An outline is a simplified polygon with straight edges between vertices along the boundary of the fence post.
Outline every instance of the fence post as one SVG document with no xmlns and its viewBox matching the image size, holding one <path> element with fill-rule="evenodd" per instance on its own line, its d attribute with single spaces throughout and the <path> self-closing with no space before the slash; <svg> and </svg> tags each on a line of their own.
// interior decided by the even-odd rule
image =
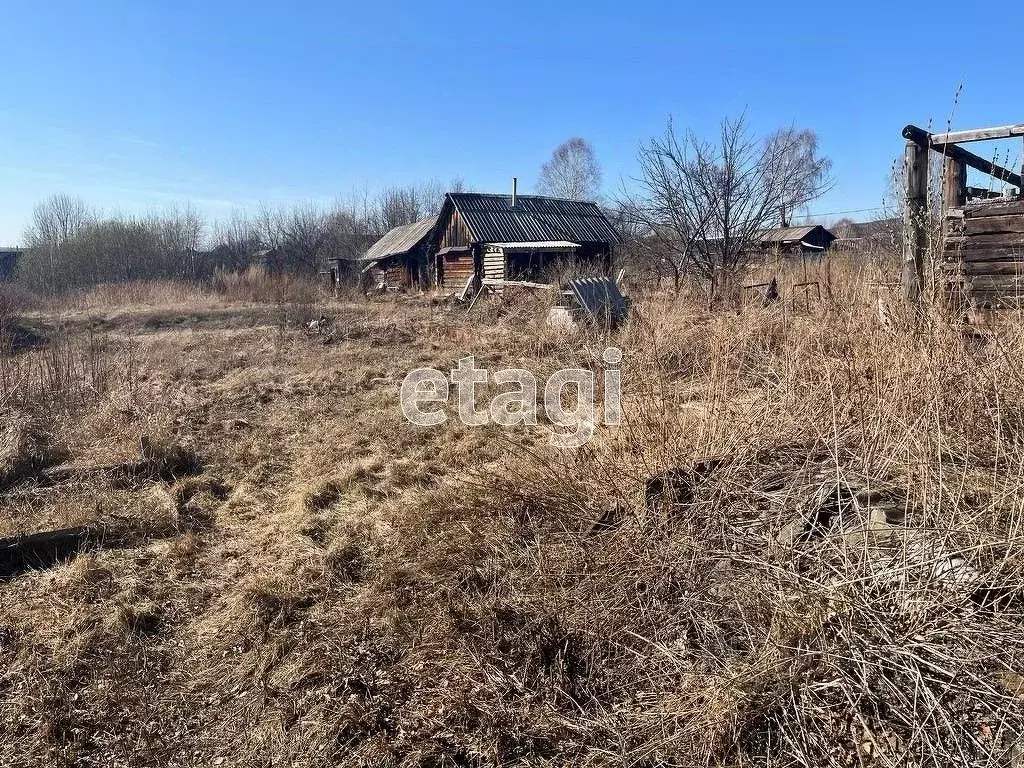
<svg viewBox="0 0 1024 768">
<path fill-rule="evenodd" d="M 921 301 L 924 282 L 924 259 L 926 243 L 925 232 L 925 218 L 927 211 L 928 160 L 929 148 L 908 139 L 905 146 L 904 165 L 904 203 L 903 224 L 904 231 L 902 279 L 904 295 L 908 301 L 915 303 Z"/>
<path fill-rule="evenodd" d="M 943 217 L 952 208 L 963 207 L 966 203 L 966 181 L 967 165 L 961 160 L 946 156 L 943 163 Z"/>
</svg>

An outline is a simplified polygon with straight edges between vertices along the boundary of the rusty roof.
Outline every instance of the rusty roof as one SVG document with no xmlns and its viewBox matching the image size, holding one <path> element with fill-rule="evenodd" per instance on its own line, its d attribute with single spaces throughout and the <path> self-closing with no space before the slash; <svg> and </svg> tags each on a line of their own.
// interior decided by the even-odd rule
<svg viewBox="0 0 1024 768">
<path fill-rule="evenodd" d="M 459 213 L 475 242 L 517 242 L 570 241 L 576 243 L 619 243 L 620 237 L 605 215 L 595 203 L 540 196 L 517 195 L 514 208 L 511 195 L 471 193 L 450 193 L 445 197 Z"/>
<path fill-rule="evenodd" d="M 388 232 L 368 249 L 358 260 L 363 261 L 378 261 L 385 258 L 407 252 L 417 246 L 427 237 L 434 227 L 438 217 L 434 216 L 406 225 L 394 228 Z"/>
</svg>

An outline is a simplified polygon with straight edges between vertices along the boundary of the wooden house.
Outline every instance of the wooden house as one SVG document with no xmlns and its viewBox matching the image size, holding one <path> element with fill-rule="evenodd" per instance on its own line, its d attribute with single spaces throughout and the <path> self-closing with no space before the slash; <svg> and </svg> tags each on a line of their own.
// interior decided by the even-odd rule
<svg viewBox="0 0 1024 768">
<path fill-rule="evenodd" d="M 558 261 L 570 260 L 590 264 L 604 274 L 610 269 L 612 247 L 621 240 L 610 221 L 595 203 L 538 196 L 518 195 L 513 187 L 513 195 L 469 193 L 447 193 L 430 240 L 431 265 L 435 284 L 450 289 L 461 289 L 474 280 L 533 280 L 547 267 Z"/>
<path fill-rule="evenodd" d="M 372 285 L 395 289 L 402 288 L 426 287 L 430 281 L 428 250 L 430 238 L 438 217 L 430 217 L 419 221 L 392 229 L 370 247 L 358 260 L 363 265 L 362 272 L 370 274 Z"/>
<path fill-rule="evenodd" d="M 833 233 L 820 225 L 783 227 L 766 230 L 758 236 L 758 249 L 765 253 L 778 253 L 784 255 L 795 255 L 804 256 L 823 255 L 832 245 L 837 238 Z"/>
</svg>

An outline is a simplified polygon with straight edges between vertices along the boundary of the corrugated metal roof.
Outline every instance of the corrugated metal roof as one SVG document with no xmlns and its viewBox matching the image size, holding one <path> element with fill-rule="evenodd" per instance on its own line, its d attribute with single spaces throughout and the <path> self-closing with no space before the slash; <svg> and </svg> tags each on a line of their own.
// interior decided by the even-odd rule
<svg viewBox="0 0 1024 768">
<path fill-rule="evenodd" d="M 407 252 L 419 244 L 432 230 L 437 220 L 437 216 L 431 217 L 406 225 L 394 228 L 388 232 L 368 249 L 358 260 L 363 261 L 377 261 L 381 259 Z"/>
<path fill-rule="evenodd" d="M 474 193 L 449 193 L 447 197 L 460 214 L 475 242 L 536 242 L 560 240 L 582 243 L 618 243 L 620 239 L 614 228 L 597 205 L 593 203 L 538 196 L 517 195 L 515 209 L 511 203 L 511 196 Z"/>
<path fill-rule="evenodd" d="M 511 242 L 489 243 L 486 244 L 500 247 L 505 250 L 564 249 L 578 248 L 580 244 L 567 241 L 559 240 L 555 241 L 545 241 Z"/>
<path fill-rule="evenodd" d="M 812 225 L 810 226 L 777 228 L 760 232 L 760 239 L 762 243 L 773 243 L 796 242 L 801 241 L 819 225 Z"/>
</svg>

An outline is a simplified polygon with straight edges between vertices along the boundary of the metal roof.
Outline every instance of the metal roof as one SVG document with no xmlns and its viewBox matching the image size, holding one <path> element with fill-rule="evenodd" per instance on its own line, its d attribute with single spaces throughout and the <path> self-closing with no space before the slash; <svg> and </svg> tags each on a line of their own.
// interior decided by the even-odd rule
<svg viewBox="0 0 1024 768">
<path fill-rule="evenodd" d="M 809 226 L 776 228 L 761 232 L 759 236 L 761 242 L 766 243 L 778 243 L 797 242 L 801 241 L 815 229 L 821 225 L 811 225 Z"/>
<path fill-rule="evenodd" d="M 388 232 L 368 249 L 358 260 L 363 261 L 378 261 L 385 258 L 407 252 L 417 246 L 432 230 L 437 220 L 436 215 L 407 225 L 396 227 Z"/>
<path fill-rule="evenodd" d="M 594 203 L 539 196 L 517 195 L 514 209 L 510 195 L 470 193 L 449 193 L 447 197 L 459 214 L 476 242 L 500 243 L 505 242 L 522 242 L 569 241 L 579 243 L 616 243 L 621 240 L 614 228 L 599 207 Z"/>
<path fill-rule="evenodd" d="M 560 240 L 554 241 L 505 242 L 493 243 L 486 244 L 499 247 L 506 250 L 563 249 L 574 249 L 580 247 L 578 243 Z"/>
</svg>

